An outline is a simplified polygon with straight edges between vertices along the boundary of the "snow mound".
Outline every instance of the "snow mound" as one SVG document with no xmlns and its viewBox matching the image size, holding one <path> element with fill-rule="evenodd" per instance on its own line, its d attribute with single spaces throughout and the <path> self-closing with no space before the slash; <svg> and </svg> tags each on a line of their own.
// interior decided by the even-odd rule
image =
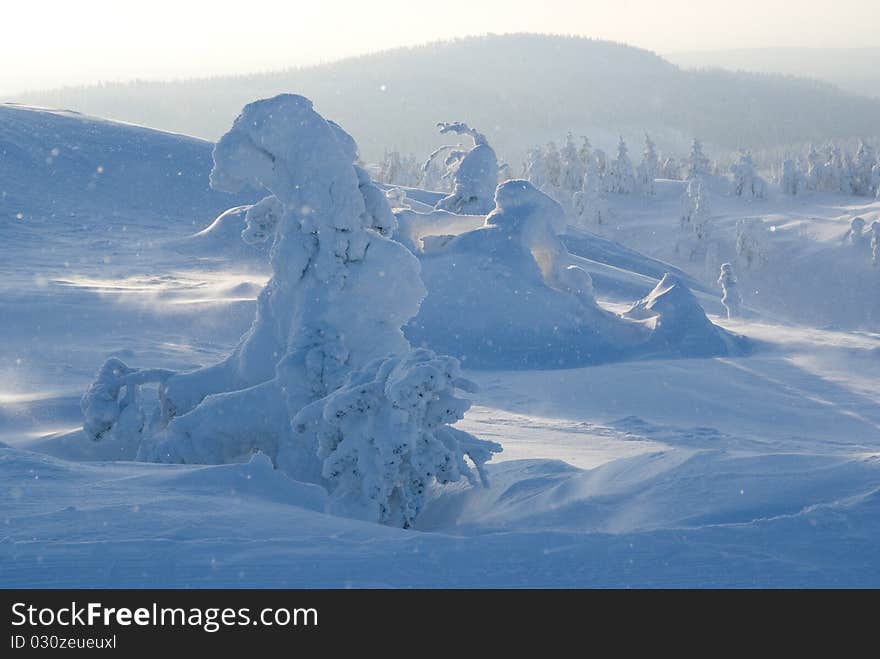
<svg viewBox="0 0 880 659">
<path fill-rule="evenodd" d="M 711 323 L 692 292 L 674 275 L 666 273 L 649 295 L 635 303 L 623 316 L 642 323 L 651 329 L 651 338 L 644 347 L 648 355 L 664 356 L 705 357 L 743 353 L 746 348 L 746 341 Z"/>
<path fill-rule="evenodd" d="M 563 208 L 526 181 L 512 180 L 498 186 L 495 197 L 496 206 L 481 227 L 426 244 L 419 254 L 428 293 L 417 315 L 404 330 L 412 343 L 457 356 L 469 368 L 557 368 L 659 356 L 702 356 L 731 354 L 734 341 L 728 341 L 724 332 L 710 323 L 694 296 L 681 284 L 671 298 L 664 296 L 646 313 L 652 316 L 667 315 L 665 324 L 646 322 L 635 313 L 621 317 L 602 308 L 595 300 L 589 264 L 570 254 L 557 234 L 566 228 Z M 451 227 L 455 222 L 446 215 L 438 220 Z M 407 226 L 415 226 L 407 212 Z"/>
</svg>

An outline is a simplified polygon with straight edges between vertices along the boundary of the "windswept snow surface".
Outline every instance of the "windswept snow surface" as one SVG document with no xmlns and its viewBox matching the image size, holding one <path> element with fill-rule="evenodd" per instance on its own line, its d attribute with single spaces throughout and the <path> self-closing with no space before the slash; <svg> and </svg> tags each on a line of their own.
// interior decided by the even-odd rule
<svg viewBox="0 0 880 659">
<path fill-rule="evenodd" d="M 413 531 L 329 515 L 325 489 L 289 479 L 262 453 L 229 465 L 170 465 L 133 462 L 132 446 L 88 441 L 81 429 L 80 398 L 108 356 L 139 367 L 184 370 L 217 362 L 230 352 L 253 319 L 257 294 L 268 278 L 265 257 L 198 235 L 226 208 L 251 204 L 263 194 L 233 196 L 207 191 L 211 145 L 181 137 L 70 115 L 0 106 L 0 150 L 20 154 L 0 165 L 0 335 L 0 587 L 522 587 L 649 586 L 880 587 L 880 337 L 876 325 L 850 329 L 857 306 L 842 305 L 837 323 L 819 290 L 813 313 L 827 312 L 821 325 L 795 324 L 744 295 L 748 314 L 727 321 L 712 273 L 695 272 L 684 259 L 685 274 L 665 266 L 672 241 L 657 240 L 650 260 L 609 240 L 593 240 L 585 233 L 563 239 L 592 280 L 597 304 L 622 314 L 651 293 L 666 270 L 683 280 L 712 323 L 753 341 L 749 355 L 683 359 L 670 356 L 565 369 L 469 370 L 465 375 L 481 386 L 459 428 L 505 447 L 487 469 L 490 487 L 477 489 L 464 481 L 431 492 Z M 836 250 L 851 216 L 876 217 L 878 204 L 857 207 L 845 196 L 808 201 L 712 201 L 733 228 L 737 212 L 760 217 L 794 240 L 786 222 L 797 222 L 819 235 L 819 253 Z M 91 172 L 112 155 L 140 168 L 136 181 L 124 176 L 101 198 L 88 190 Z M 630 200 L 632 236 L 666 222 Z M 236 240 L 244 226 L 241 212 L 213 226 Z M 648 316 L 658 305 L 657 295 L 638 306 L 635 315 Z M 50 156 L 55 143 L 89 158 Z M 864 300 L 870 281 L 861 269 L 856 293 Z M 191 171 L 190 186 L 177 184 L 177 171 Z M 678 192 L 667 199 L 674 227 Z M 805 238 L 797 254 L 813 254 Z M 41 199 L 29 197 L 31 179 Z M 190 160 L 192 171 L 171 164 Z M 750 277 L 736 273 L 744 290 Z"/>
</svg>

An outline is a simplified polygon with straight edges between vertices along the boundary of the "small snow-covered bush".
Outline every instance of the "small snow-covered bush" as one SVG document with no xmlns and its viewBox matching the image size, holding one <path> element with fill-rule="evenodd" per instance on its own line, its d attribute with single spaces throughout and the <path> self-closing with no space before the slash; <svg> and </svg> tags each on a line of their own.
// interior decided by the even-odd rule
<svg viewBox="0 0 880 659">
<path fill-rule="evenodd" d="M 90 439 L 97 441 L 109 438 L 128 441 L 138 441 L 145 426 L 145 414 L 140 404 L 139 386 L 149 383 L 164 383 L 174 372 L 160 369 L 150 369 L 140 370 L 131 368 L 117 358 L 109 358 L 100 368 L 95 379 L 81 399 L 81 409 L 83 416 L 83 429 Z"/>
<path fill-rule="evenodd" d="M 316 453 L 321 463 L 321 475 L 329 484 L 333 512 L 396 526 L 410 527 L 418 516 L 433 485 L 456 482 L 464 477 L 474 484 L 487 482 L 483 466 L 501 448 L 498 444 L 478 439 L 449 425 L 461 419 L 470 404 L 454 394 L 456 389 L 473 390 L 473 385 L 461 377 L 457 360 L 421 348 L 404 355 L 376 361 L 351 374 L 347 383 L 328 396 L 305 407 L 293 418 L 294 441 Z M 287 454 L 283 447 L 278 459 L 283 463 Z M 473 469 L 465 462 L 466 455 L 474 465 Z"/>
</svg>

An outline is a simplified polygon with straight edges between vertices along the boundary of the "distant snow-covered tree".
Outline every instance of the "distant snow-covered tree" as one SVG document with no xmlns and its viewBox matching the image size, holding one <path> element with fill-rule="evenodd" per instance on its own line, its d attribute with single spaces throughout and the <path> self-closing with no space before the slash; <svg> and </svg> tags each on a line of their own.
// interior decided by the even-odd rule
<svg viewBox="0 0 880 659">
<path fill-rule="evenodd" d="M 498 164 L 496 154 L 483 134 L 461 122 L 447 123 L 443 122 L 438 124 L 441 133 L 452 133 L 471 136 L 475 146 L 465 152 L 457 152 L 454 159 L 447 158 L 448 170 L 454 179 L 451 193 L 436 203 L 436 209 L 465 214 L 486 214 L 494 207 L 494 192 L 498 182 Z"/>
<path fill-rule="evenodd" d="M 555 189 L 560 187 L 562 171 L 562 157 L 555 142 L 551 141 L 546 145 L 545 152 L 545 159 L 548 176 L 548 183 Z"/>
<path fill-rule="evenodd" d="M 536 188 L 541 189 L 549 182 L 549 176 L 547 171 L 546 162 L 543 151 L 540 147 L 532 147 L 527 153 L 523 168 L 523 177 L 531 182 Z"/>
<path fill-rule="evenodd" d="M 644 147 L 641 161 L 637 169 L 637 184 L 639 189 L 643 194 L 650 195 L 654 195 L 654 181 L 661 176 L 661 166 L 657 152 L 654 143 L 646 133 Z"/>
<path fill-rule="evenodd" d="M 662 178 L 670 180 L 678 180 L 681 174 L 680 170 L 680 166 L 677 160 L 670 156 L 663 161 L 661 173 Z"/>
<path fill-rule="evenodd" d="M 711 213 L 707 193 L 700 178 L 694 178 L 688 180 L 682 195 L 681 204 L 680 224 L 682 231 L 686 234 L 683 243 L 689 246 L 689 260 L 694 260 L 698 254 L 706 249 L 707 241 L 710 230 Z M 681 251 L 681 242 L 676 247 L 676 251 Z"/>
<path fill-rule="evenodd" d="M 692 179 L 704 176 L 711 173 L 711 165 L 709 160 L 703 152 L 702 142 L 695 137 L 692 142 L 690 152 L 685 162 L 685 169 L 686 179 Z"/>
<path fill-rule="evenodd" d="M 726 310 L 728 319 L 736 317 L 740 315 L 741 305 L 741 298 L 736 277 L 733 272 L 733 267 L 731 263 L 725 263 L 721 265 L 718 283 L 721 287 L 722 291 L 722 303 Z"/>
<path fill-rule="evenodd" d="M 593 152 L 594 159 L 596 164 L 599 176 L 603 183 L 603 187 L 606 192 L 610 191 L 610 165 L 608 157 L 604 150 L 600 148 L 596 148 Z"/>
<path fill-rule="evenodd" d="M 740 151 L 737 162 L 731 165 L 730 170 L 733 175 L 733 184 L 732 191 L 735 196 L 757 199 L 763 198 L 765 193 L 765 181 L 756 173 L 752 156 L 750 152 L 746 151 Z"/>
<path fill-rule="evenodd" d="M 573 214 L 576 225 L 584 227 L 596 227 L 606 223 L 609 215 L 607 200 L 596 160 L 591 157 L 587 161 L 581 190 L 573 195 Z"/>
<path fill-rule="evenodd" d="M 690 232 L 692 229 L 692 219 L 695 207 L 695 199 L 699 193 L 698 191 L 701 187 L 701 182 L 699 178 L 691 178 L 685 183 L 680 200 L 680 226 L 682 230 Z"/>
<path fill-rule="evenodd" d="M 564 198 L 570 199 L 572 195 L 581 189 L 585 170 L 585 165 L 580 156 L 579 150 L 571 133 L 568 133 L 564 144 L 560 154 L 561 160 L 560 190 Z"/>
<path fill-rule="evenodd" d="M 589 159 L 593 156 L 592 151 L 592 146 L 590 140 L 586 135 L 581 137 L 582 142 L 578 152 L 579 157 L 582 163 L 585 168 Z"/>
<path fill-rule="evenodd" d="M 628 148 L 622 136 L 619 139 L 616 158 L 612 161 L 608 175 L 609 177 L 609 191 L 618 194 L 631 194 L 635 191 L 636 185 L 633 167 L 628 155 Z"/>
<path fill-rule="evenodd" d="M 422 166 L 422 172 L 421 177 L 424 188 L 431 191 L 448 192 L 451 190 L 451 177 L 447 176 L 448 170 L 446 163 L 441 161 L 440 157 L 444 152 L 455 151 L 460 153 L 461 144 L 444 145 L 434 150 L 428 157 Z"/>
<path fill-rule="evenodd" d="M 804 181 L 804 177 L 793 159 L 787 158 L 782 163 L 779 178 L 779 182 L 780 188 L 783 194 L 794 196 L 800 194 Z"/>
<path fill-rule="evenodd" d="M 402 156 L 397 150 L 390 151 L 386 150 L 380 165 L 378 178 L 381 182 L 409 187 L 414 187 L 419 185 L 422 179 L 422 173 L 421 168 L 413 155 Z"/>
<path fill-rule="evenodd" d="M 844 162 L 840 147 L 834 143 L 827 143 L 824 150 L 825 160 L 822 172 L 823 173 L 821 189 L 831 192 L 840 192 L 849 186 L 849 181 L 845 181 Z"/>
<path fill-rule="evenodd" d="M 870 232 L 871 240 L 870 244 L 872 255 L 872 263 L 875 267 L 880 266 L 880 220 L 876 220 L 871 223 Z"/>
<path fill-rule="evenodd" d="M 875 175 L 874 168 L 877 163 L 873 148 L 868 144 L 861 140 L 853 164 L 853 174 L 852 187 L 853 193 L 858 195 L 873 196 L 875 192 Z"/>
<path fill-rule="evenodd" d="M 880 162 L 879 162 L 872 166 L 871 182 L 872 190 L 873 188 L 875 198 L 880 199 Z"/>
<path fill-rule="evenodd" d="M 761 220 L 754 218 L 745 218 L 737 221 L 735 247 L 738 256 L 748 269 L 765 266 L 768 260 L 768 254 L 766 246 L 766 230 Z"/>
<path fill-rule="evenodd" d="M 395 151 L 389 151 L 385 149 L 382 162 L 380 163 L 379 178 L 380 182 L 389 183 L 393 182 L 398 178 L 401 168 L 401 160 L 399 152 Z"/>
<path fill-rule="evenodd" d="M 825 178 L 824 169 L 824 161 L 821 155 L 817 150 L 811 143 L 807 159 L 806 187 L 810 190 L 819 190 L 823 187 Z"/>
<path fill-rule="evenodd" d="M 856 247 L 862 247 L 865 243 L 864 229 L 865 225 L 865 220 L 861 217 L 855 217 L 851 220 L 849 230 L 844 234 L 843 241 L 848 243 Z"/>
</svg>

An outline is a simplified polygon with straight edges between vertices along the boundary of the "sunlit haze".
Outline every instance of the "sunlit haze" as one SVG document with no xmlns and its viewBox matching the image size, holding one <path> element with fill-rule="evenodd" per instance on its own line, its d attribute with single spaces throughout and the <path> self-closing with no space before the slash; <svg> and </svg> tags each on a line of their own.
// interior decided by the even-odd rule
<svg viewBox="0 0 880 659">
<path fill-rule="evenodd" d="M 187 2 L 157 0 L 147 3 L 124 3 L 108 0 L 54 1 L 6 4 L 0 15 L 6 28 L 0 44 L 0 94 L 65 85 L 143 78 L 176 78 L 248 72 L 311 64 L 394 47 L 480 33 L 537 32 L 569 34 L 619 41 L 661 52 L 729 48 L 792 47 L 867 47 L 877 45 L 876 26 L 880 17 L 877 0 L 838 0 L 831 11 L 827 3 L 805 0 L 794 11 L 787 0 L 741 0 L 737 2 L 674 0 L 659 3 L 649 0 L 587 1 L 565 0 L 508 0 L 417 2 L 403 0 L 295 2 L 241 1 Z"/>
</svg>

